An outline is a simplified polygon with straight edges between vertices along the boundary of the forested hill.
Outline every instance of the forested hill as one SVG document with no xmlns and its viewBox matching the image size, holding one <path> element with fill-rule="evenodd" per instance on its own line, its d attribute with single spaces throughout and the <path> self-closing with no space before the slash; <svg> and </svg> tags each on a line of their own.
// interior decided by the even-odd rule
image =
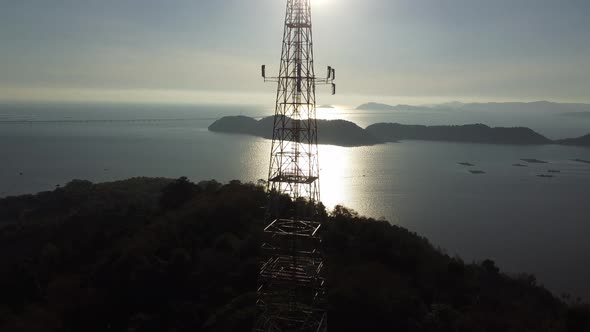
<svg viewBox="0 0 590 332">
<path fill-rule="evenodd" d="M 138 178 L 113 183 L 95 184 L 85 181 L 74 181 L 52 192 L 0 199 L 0 331 L 250 331 L 256 313 L 255 294 L 263 216 L 267 198 L 263 186 L 234 181 L 224 185 L 211 181 L 194 184 L 183 178 L 177 180 Z M 329 325 L 333 331 L 590 331 L 590 309 L 583 304 L 566 304 L 539 285 L 532 275 L 507 276 L 490 260 L 469 264 L 440 252 L 425 239 L 403 228 L 360 216 L 343 207 L 321 213 L 329 290 Z"/>
<path fill-rule="evenodd" d="M 343 146 L 361 146 L 406 140 L 422 140 L 479 143 L 524 145 L 537 144 L 562 144 L 581 145 L 586 144 L 579 140 L 552 141 L 529 128 L 521 127 L 506 128 L 502 127 L 491 127 L 481 124 L 477 124 L 450 126 L 438 126 L 406 125 L 394 123 L 379 123 L 371 125 L 364 129 L 351 122 L 342 120 L 317 120 L 320 132 L 318 136 L 319 143 Z M 272 138 L 274 117 L 269 117 L 258 120 L 243 116 L 231 116 L 221 118 L 208 127 L 213 132 L 244 134 L 267 138 Z"/>
</svg>

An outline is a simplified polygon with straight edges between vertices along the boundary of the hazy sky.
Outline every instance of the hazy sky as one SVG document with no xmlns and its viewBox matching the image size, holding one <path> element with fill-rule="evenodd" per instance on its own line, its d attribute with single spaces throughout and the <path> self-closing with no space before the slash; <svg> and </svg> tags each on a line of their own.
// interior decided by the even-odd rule
<svg viewBox="0 0 590 332">
<path fill-rule="evenodd" d="M 43 99 L 169 101 L 272 100 L 275 87 L 261 82 L 258 67 L 265 62 L 271 70 L 278 71 L 285 0 L 2 0 L 0 6 L 0 100 L 39 100 Z M 321 74 L 328 63 L 338 69 L 339 96 L 322 98 L 327 104 L 368 99 L 394 102 L 444 100 L 527 100 L 590 101 L 590 0 L 312 0 L 313 7 L 316 70 Z"/>
</svg>

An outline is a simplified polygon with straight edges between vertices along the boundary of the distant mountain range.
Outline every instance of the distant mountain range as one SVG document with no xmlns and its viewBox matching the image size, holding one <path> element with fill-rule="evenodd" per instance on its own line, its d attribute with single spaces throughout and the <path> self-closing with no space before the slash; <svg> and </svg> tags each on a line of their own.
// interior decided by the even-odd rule
<svg viewBox="0 0 590 332">
<path fill-rule="evenodd" d="M 351 122 L 343 120 L 317 120 L 322 134 L 318 136 L 320 144 L 325 144 L 343 146 L 364 146 L 404 140 L 423 140 L 479 143 L 524 145 L 539 144 L 556 144 L 590 146 L 590 134 L 579 138 L 553 141 L 536 132 L 529 128 L 521 127 L 508 128 L 502 127 L 493 128 L 482 124 L 475 124 L 455 126 L 437 126 L 405 125 L 394 123 L 379 123 L 371 125 L 364 129 Z M 268 117 L 258 120 L 244 116 L 230 116 L 219 119 L 209 126 L 208 131 L 237 134 L 245 134 L 272 139 L 274 116 Z M 283 121 L 294 121 L 286 117 Z M 306 123 L 302 122 L 298 125 L 304 127 Z"/>
<path fill-rule="evenodd" d="M 507 112 L 530 112 L 553 113 L 560 113 L 571 116 L 590 116 L 590 104 L 574 103 L 560 103 L 545 101 L 537 101 L 533 102 L 507 102 L 499 103 L 495 102 L 485 103 L 468 103 L 454 102 L 431 105 L 390 105 L 372 102 L 358 106 L 356 110 L 391 111 L 428 111 L 439 110 L 456 111 Z"/>
</svg>

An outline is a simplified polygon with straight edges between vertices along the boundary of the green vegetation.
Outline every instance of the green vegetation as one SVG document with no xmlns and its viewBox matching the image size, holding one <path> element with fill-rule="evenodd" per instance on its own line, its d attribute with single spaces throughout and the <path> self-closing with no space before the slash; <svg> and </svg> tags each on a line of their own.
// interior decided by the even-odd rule
<svg viewBox="0 0 590 332">
<path fill-rule="evenodd" d="M 254 305 L 260 240 L 267 197 L 263 186 L 235 181 L 223 185 L 214 181 L 193 184 L 184 178 L 176 180 L 137 178 L 113 183 L 97 184 L 76 180 L 55 191 L 0 200 L 0 331 L 250 331 L 256 309 Z M 490 260 L 469 264 L 456 257 L 450 257 L 436 249 L 425 239 L 405 229 L 388 223 L 358 216 L 354 211 L 339 206 L 323 215 L 325 248 L 329 286 L 329 318 L 331 331 L 590 331 L 590 308 L 578 302 L 565 302 L 538 285 L 532 275 L 507 276 Z"/>
</svg>

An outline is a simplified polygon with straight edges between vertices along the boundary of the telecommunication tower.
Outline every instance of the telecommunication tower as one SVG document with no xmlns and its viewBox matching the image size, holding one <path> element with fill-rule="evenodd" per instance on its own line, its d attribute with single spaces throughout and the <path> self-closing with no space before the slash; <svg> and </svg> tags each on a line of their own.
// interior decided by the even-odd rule
<svg viewBox="0 0 590 332">
<path fill-rule="evenodd" d="M 266 66 L 262 66 L 262 75 L 266 81 L 278 83 L 268 182 L 268 187 L 271 197 L 267 214 L 269 224 L 264 230 L 265 237 L 262 249 L 261 266 L 259 275 L 257 304 L 259 311 L 254 331 L 327 331 L 326 292 L 323 271 L 324 263 L 321 251 L 321 224 L 318 220 L 317 205 L 320 201 L 318 150 L 317 139 L 318 134 L 315 96 L 316 84 L 330 84 L 335 95 L 335 69 L 328 67 L 326 78 L 316 78 L 314 70 L 311 11 L 310 0 L 287 0 L 287 5 L 279 73 L 278 77 L 266 77 Z"/>
</svg>

